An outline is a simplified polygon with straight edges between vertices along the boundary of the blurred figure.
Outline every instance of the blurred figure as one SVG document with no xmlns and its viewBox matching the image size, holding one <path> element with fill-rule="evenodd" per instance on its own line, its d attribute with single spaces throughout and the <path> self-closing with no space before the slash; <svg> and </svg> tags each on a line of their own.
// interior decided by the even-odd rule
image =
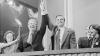
<svg viewBox="0 0 100 56">
<path fill-rule="evenodd" d="M 15 40 L 14 32 L 12 31 L 7 31 L 7 33 L 6 31 L 4 35 L 5 43 L 0 43 L 0 48 L 2 51 L 0 52 L 5 53 L 13 53 L 17 51 L 18 43 L 20 39 L 20 38 L 19 34 Z"/>
<path fill-rule="evenodd" d="M 64 26 L 65 22 L 65 18 L 61 15 L 57 15 L 56 17 L 56 21 L 57 25 L 53 25 L 50 20 L 48 16 L 46 19 L 48 19 L 48 25 L 49 29 L 53 32 L 52 38 L 51 36 L 52 48 L 54 50 L 67 49 L 77 48 L 75 47 L 77 47 L 76 43 L 75 32 L 72 30 Z M 47 9 L 46 5 L 47 7 L 46 2 L 45 0 L 44 4 L 45 3 L 42 8 L 44 8 L 42 15 L 43 14 L 48 14 Z"/>
<path fill-rule="evenodd" d="M 5 3 L 5 0 L 0 0 L 0 6 L 4 5 L 2 4 Z"/>
<path fill-rule="evenodd" d="M 96 48 L 100 47 L 100 26 L 97 24 L 92 24 L 88 27 L 87 36 L 88 37 L 83 37 L 79 38 L 78 44 L 79 48 Z"/>
<path fill-rule="evenodd" d="M 23 9 L 23 5 L 19 4 L 16 0 L 6 0 L 6 2 L 9 6 L 10 7 L 14 9 L 14 10 L 18 12 L 16 15 L 17 17 L 22 13 Z"/>
</svg>

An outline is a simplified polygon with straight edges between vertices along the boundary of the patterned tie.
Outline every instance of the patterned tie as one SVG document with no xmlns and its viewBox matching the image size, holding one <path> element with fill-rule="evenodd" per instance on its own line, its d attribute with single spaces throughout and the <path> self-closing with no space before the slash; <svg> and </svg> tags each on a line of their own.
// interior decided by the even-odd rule
<svg viewBox="0 0 100 56">
<path fill-rule="evenodd" d="M 58 29 L 57 33 L 56 31 L 55 40 L 55 50 L 60 50 L 60 29 Z"/>
</svg>

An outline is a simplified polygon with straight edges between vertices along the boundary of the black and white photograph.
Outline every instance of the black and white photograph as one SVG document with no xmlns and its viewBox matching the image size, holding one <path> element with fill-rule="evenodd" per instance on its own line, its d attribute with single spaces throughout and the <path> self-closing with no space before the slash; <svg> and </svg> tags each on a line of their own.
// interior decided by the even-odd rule
<svg viewBox="0 0 100 56">
<path fill-rule="evenodd" d="M 100 56 L 100 0 L 0 0 L 0 56 Z"/>
</svg>

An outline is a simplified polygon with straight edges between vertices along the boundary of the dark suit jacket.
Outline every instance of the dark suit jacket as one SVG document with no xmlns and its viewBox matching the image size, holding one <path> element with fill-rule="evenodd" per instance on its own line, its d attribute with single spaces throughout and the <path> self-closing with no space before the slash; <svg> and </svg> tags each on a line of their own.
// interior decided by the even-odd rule
<svg viewBox="0 0 100 56">
<path fill-rule="evenodd" d="M 75 32 L 72 30 L 65 27 L 65 30 L 63 36 L 61 44 L 62 42 L 61 47 L 61 49 L 69 49 L 76 48 L 77 47 L 76 43 Z M 52 47 L 55 49 L 53 50 L 59 50 L 59 46 L 58 48 L 59 42 L 56 42 L 56 41 L 58 37 L 57 35 L 56 37 L 55 33 L 51 38 L 53 39 L 53 38 L 55 39 L 51 41 L 55 43 L 54 44 Z M 53 43 L 52 42 L 52 44 L 53 44 Z"/>
<path fill-rule="evenodd" d="M 61 49 L 71 49 L 71 48 L 76 48 L 77 47 L 77 44 L 76 44 L 75 32 L 72 30 L 65 27 L 64 35 L 63 34 L 62 45 L 61 45 Z M 50 21 L 49 17 L 47 19 L 48 19 L 48 27 L 53 33 L 52 37 L 51 37 L 51 42 L 52 42 L 52 49 L 54 50 L 55 49 L 56 49 L 55 46 L 57 47 L 57 46 L 59 43 L 56 42 L 56 37 L 55 38 L 56 28 L 58 27 L 53 25 Z M 56 42 L 56 43 L 55 42 Z"/>
<path fill-rule="evenodd" d="M 76 40 L 75 36 L 75 32 L 73 30 L 66 28 L 65 27 L 64 35 L 63 36 L 61 49 L 70 49 L 77 48 Z"/>
<path fill-rule="evenodd" d="M 78 44 L 79 48 L 89 48 L 90 46 L 89 41 L 87 37 L 80 37 L 78 41 Z"/>
<path fill-rule="evenodd" d="M 80 37 L 78 41 L 78 44 L 79 48 L 91 48 L 92 43 L 93 39 L 90 39 L 90 40 L 86 37 Z M 98 44 L 94 44 L 94 48 L 96 48 L 100 47 L 100 39 L 99 39 L 95 42 L 98 42 Z"/>
<path fill-rule="evenodd" d="M 22 36 L 20 37 L 22 37 L 19 45 L 19 49 L 23 52 L 24 51 L 40 51 L 44 50 L 43 46 L 42 45 L 42 40 L 46 30 L 47 21 L 46 16 L 47 18 L 47 15 L 43 15 L 42 17 L 42 21 L 40 30 L 36 31 L 34 35 L 32 35 L 32 44 L 27 43 L 28 33 L 20 35 Z"/>
</svg>

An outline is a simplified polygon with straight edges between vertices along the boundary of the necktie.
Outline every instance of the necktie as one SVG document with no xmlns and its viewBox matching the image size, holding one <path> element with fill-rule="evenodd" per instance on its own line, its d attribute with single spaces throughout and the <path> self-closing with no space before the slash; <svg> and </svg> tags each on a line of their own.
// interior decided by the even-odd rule
<svg viewBox="0 0 100 56">
<path fill-rule="evenodd" d="M 57 33 L 56 31 L 55 42 L 55 50 L 60 50 L 60 29 L 58 29 Z"/>
</svg>

